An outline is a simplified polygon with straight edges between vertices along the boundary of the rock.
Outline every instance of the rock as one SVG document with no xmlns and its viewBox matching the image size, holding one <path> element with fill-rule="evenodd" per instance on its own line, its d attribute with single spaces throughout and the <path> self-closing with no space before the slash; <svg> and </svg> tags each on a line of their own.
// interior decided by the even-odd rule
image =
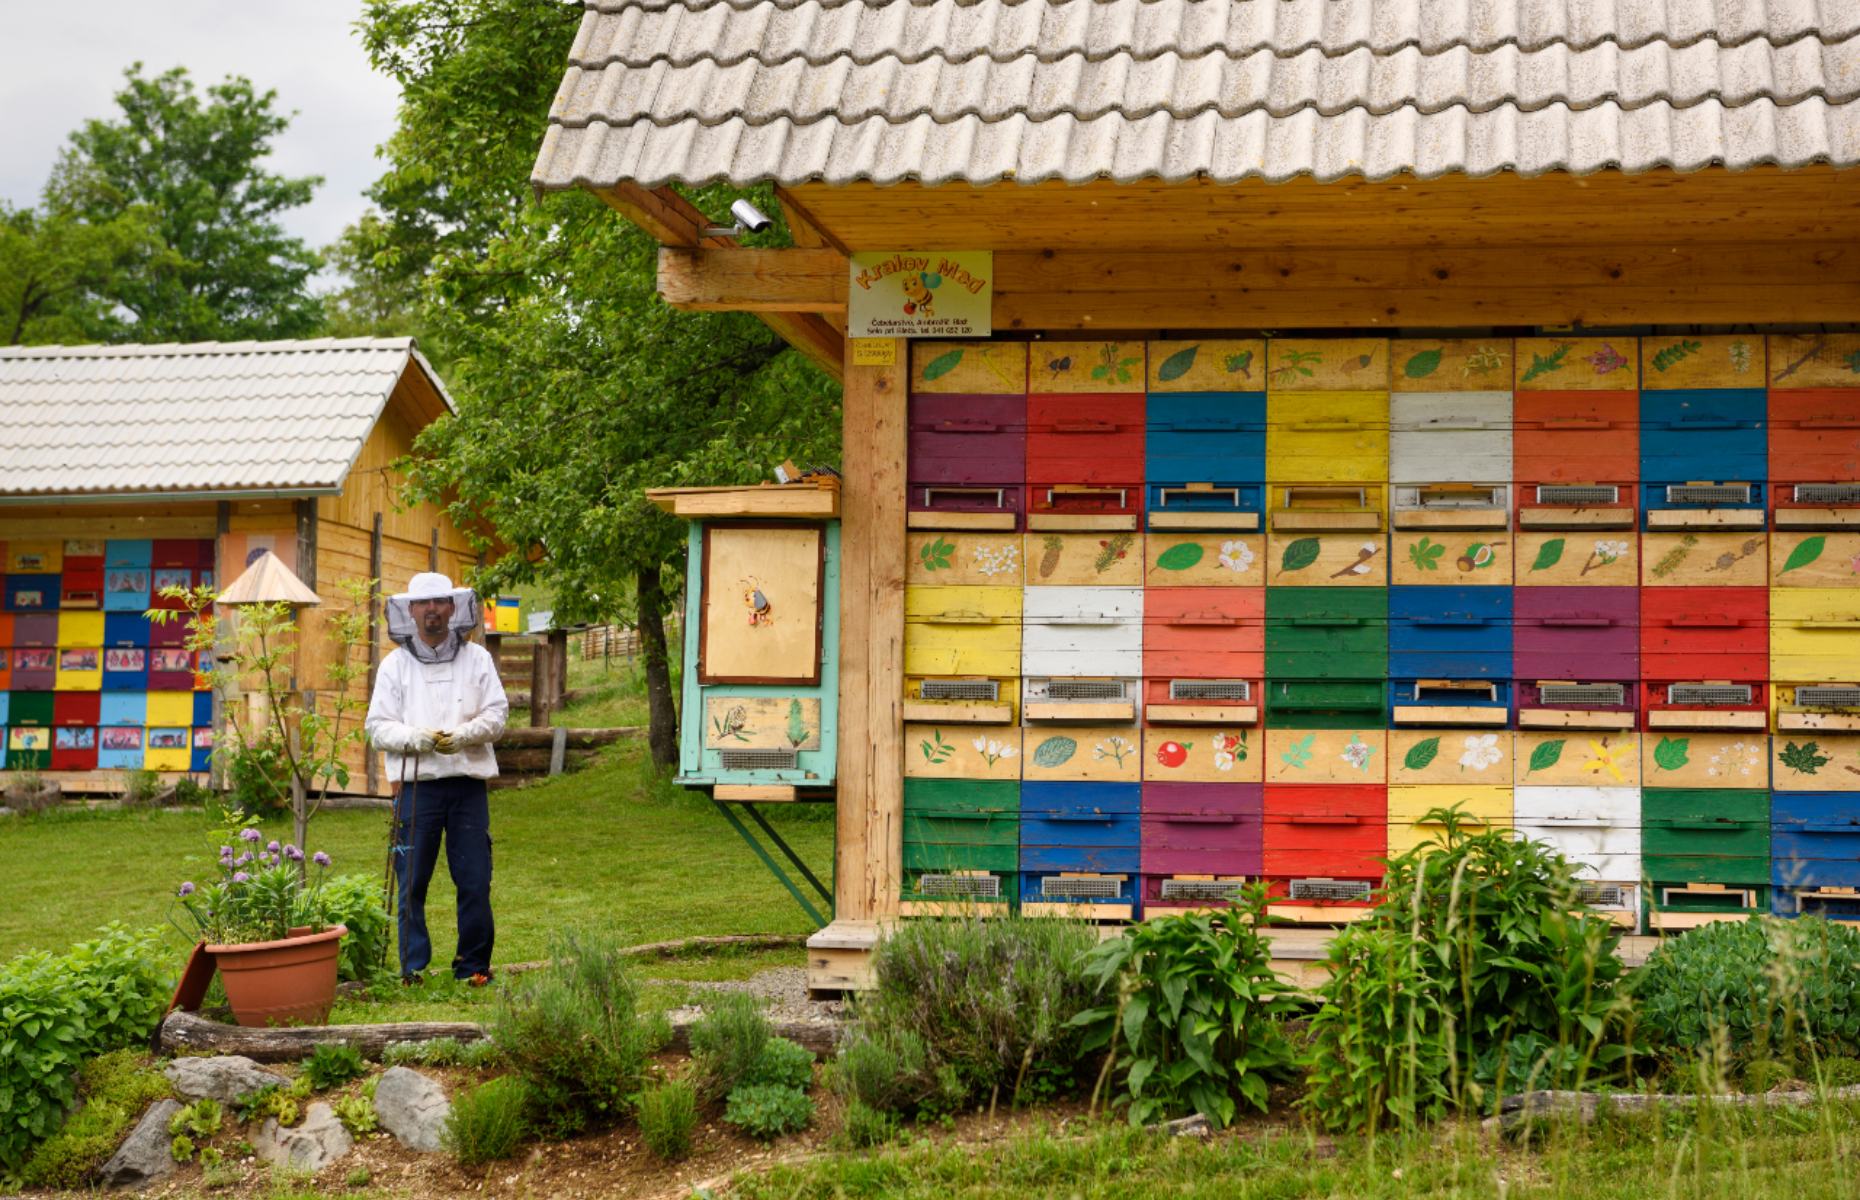
<svg viewBox="0 0 1860 1200">
<path fill-rule="evenodd" d="M 183 1105 L 169 1098 L 154 1104 L 100 1170 L 100 1178 L 106 1186 L 139 1188 L 172 1171 L 175 1166 L 171 1153 L 172 1136 L 169 1132 L 169 1122 Z"/>
<path fill-rule="evenodd" d="M 284 1085 L 287 1081 L 283 1077 L 261 1067 L 250 1058 L 233 1055 L 210 1057 L 183 1057 L 175 1059 L 164 1072 L 177 1093 L 189 1099 L 211 1098 L 227 1105 L 270 1084 Z"/>
<path fill-rule="evenodd" d="M 1212 1127 L 1206 1116 L 1198 1112 L 1185 1117 L 1147 1127 L 1170 1137 L 1188 1137 L 1207 1138 L 1212 1136 Z"/>
<path fill-rule="evenodd" d="M 383 1073 L 376 1084 L 374 1103 L 381 1126 L 391 1133 L 404 1145 L 416 1151 L 435 1152 L 442 1148 L 442 1135 L 450 1113 L 450 1104 L 441 1084 L 412 1069 L 396 1066 Z"/>
<path fill-rule="evenodd" d="M 302 1123 L 292 1128 L 280 1127 L 275 1119 L 267 1119 L 251 1142 L 259 1159 L 273 1165 L 297 1171 L 315 1172 L 346 1155 L 353 1148 L 352 1138 L 327 1103 L 317 1102 L 309 1105 Z"/>
</svg>

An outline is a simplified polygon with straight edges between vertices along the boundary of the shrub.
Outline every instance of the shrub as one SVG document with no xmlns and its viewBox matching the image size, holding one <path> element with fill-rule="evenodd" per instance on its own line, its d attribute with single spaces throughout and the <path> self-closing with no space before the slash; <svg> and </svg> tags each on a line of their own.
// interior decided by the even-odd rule
<svg viewBox="0 0 1860 1200">
<path fill-rule="evenodd" d="M 1501 832 L 1466 834 L 1455 811 L 1428 813 L 1446 828 L 1442 837 L 1388 861 L 1384 899 L 1372 915 L 1332 940 L 1320 1010 L 1311 1021 L 1310 1089 L 1303 1102 L 1322 1123 L 1333 1127 L 1372 1128 L 1388 1117 L 1404 1124 L 1459 1108 L 1481 1108 L 1507 1090 L 1577 1086 L 1617 1076 L 1630 1064 L 1629 1003 L 1620 987 L 1624 969 L 1615 953 L 1621 933 L 1603 919 L 1582 911 L 1572 867 L 1554 850 Z"/>
<path fill-rule="evenodd" d="M 703 1015 L 691 1028 L 689 1038 L 694 1083 L 700 1096 L 707 1101 L 720 1100 L 749 1077 L 760 1061 L 764 1049 L 772 1035 L 771 1026 L 758 1001 L 745 993 L 729 992 L 720 995 L 706 1007 Z"/>
<path fill-rule="evenodd" d="M 378 1126 L 379 1117 L 371 1096 L 366 1094 L 335 1097 L 331 1102 L 332 1112 L 350 1133 L 358 1136 L 373 1132 Z"/>
<path fill-rule="evenodd" d="M 159 932 L 132 933 L 119 925 L 110 925 L 95 939 L 58 956 L 40 952 L 20 956 L 0 969 L 0 1045 L 7 1048 L 0 1056 L 0 1167 L 15 1169 L 22 1163 L 33 1144 L 55 1130 L 75 1096 L 78 1064 L 93 1055 L 145 1042 L 160 1019 L 174 982 L 166 964 L 171 956 L 159 947 Z"/>
<path fill-rule="evenodd" d="M 952 1067 L 939 1072 L 930 1062 L 929 1051 L 922 1039 L 909 1030 L 860 1028 L 856 1026 L 841 1044 L 828 1074 L 835 1088 L 852 1102 L 890 1113 L 919 1111 L 946 1112 L 962 1103 L 965 1092 Z"/>
<path fill-rule="evenodd" d="M 872 1084 L 869 1067 L 881 1055 L 910 1063 L 921 1046 L 922 1062 L 891 1088 L 855 1085 L 852 1093 L 870 1106 L 897 1109 L 946 1109 L 1001 1091 L 1012 1096 L 1049 1093 L 1074 1083 L 1081 1031 L 1069 1024 L 1075 1015 L 1091 1006 L 1095 989 L 1085 974 L 1085 954 L 1098 942 L 1094 930 L 1072 922 L 1012 919 L 933 920 L 905 923 L 883 940 L 873 958 L 874 988 L 860 999 L 846 1049 L 866 1060 L 838 1078 Z M 880 1101 L 890 1091 L 896 1103 Z"/>
<path fill-rule="evenodd" d="M 899 1133 L 899 1123 L 895 1113 L 872 1107 L 854 1098 L 844 1109 L 843 1132 L 847 1142 L 855 1148 L 872 1148 L 891 1141 Z"/>
<path fill-rule="evenodd" d="M 663 1018 L 649 1018 L 640 1012 L 637 986 L 621 946 L 610 933 L 566 932 L 554 940 L 551 965 L 531 975 L 522 986 L 501 990 L 489 1023 L 490 1033 L 517 1074 L 531 1087 L 540 1118 L 551 1133 L 567 1135 L 588 1126 L 614 1123 L 626 1116 L 640 1087 L 648 1054 L 667 1037 Z"/>
<path fill-rule="evenodd" d="M 184 1107 L 171 1117 L 169 1126 L 170 1134 L 178 1135 L 187 1134 L 205 1140 L 218 1133 L 222 1126 L 224 1115 L 221 1105 L 211 1098 L 203 1098 Z"/>
<path fill-rule="evenodd" d="M 1772 918 L 1711 924 L 1662 943 L 1630 980 L 1629 989 L 1638 1002 L 1640 1029 L 1663 1056 L 1689 1058 L 1720 1029 L 1733 1059 L 1795 1059 L 1811 1049 L 1818 1055 L 1852 1055 L 1860 1051 L 1860 930 L 1816 916 L 1784 921 Z"/>
<path fill-rule="evenodd" d="M 157 1071 L 144 1066 L 137 1052 L 119 1049 L 90 1060 L 79 1069 L 77 1090 L 84 1103 L 54 1134 L 37 1144 L 18 1172 L 21 1183 L 35 1187 L 73 1189 L 84 1183 L 114 1152 L 135 1119 L 151 1103 L 171 1094 L 167 1080 Z"/>
<path fill-rule="evenodd" d="M 1121 1087 L 1115 1104 L 1126 1108 L 1130 1122 L 1137 1125 L 1199 1111 L 1218 1127 L 1232 1123 L 1240 1099 L 1265 1112 L 1269 1077 L 1289 1075 L 1297 1057 L 1285 1035 L 1284 1021 L 1296 1004 L 1272 967 L 1270 945 L 1257 931 L 1267 900 L 1263 884 L 1247 887 L 1242 903 L 1223 913 L 1180 915 L 1134 925 L 1121 937 L 1104 942 L 1091 953 L 1088 971 L 1107 1002 L 1072 1019 L 1088 1031 L 1081 1050 L 1107 1050 Z"/>
<path fill-rule="evenodd" d="M 481 1068 L 497 1065 L 502 1059 L 502 1051 L 494 1041 L 487 1038 L 464 1043 L 450 1036 L 423 1042 L 390 1042 L 381 1056 L 385 1065 L 422 1065 L 438 1067 L 455 1066 Z"/>
<path fill-rule="evenodd" d="M 772 1037 L 765 1042 L 761 1052 L 742 1082 L 788 1086 L 806 1090 L 812 1082 L 813 1053 L 802 1046 L 786 1038 Z"/>
<path fill-rule="evenodd" d="M 227 802 L 238 811 L 249 816 L 264 816 L 283 811 L 289 807 L 291 793 L 289 760 L 281 743 L 274 737 L 266 737 L 247 743 L 230 738 L 216 753 L 223 768 Z"/>
<path fill-rule="evenodd" d="M 310 1056 L 303 1061 L 301 1069 L 303 1076 L 309 1079 L 312 1089 L 323 1091 L 365 1074 L 367 1068 L 359 1050 L 352 1046 L 325 1044 L 316 1046 Z"/>
<path fill-rule="evenodd" d="M 660 1159 L 673 1162 L 689 1155 L 696 1120 L 697 1092 L 690 1082 L 678 1080 L 649 1085 L 639 1094 L 638 1119 L 643 1141 L 649 1151 Z"/>
<path fill-rule="evenodd" d="M 316 898 L 317 919 L 324 925 L 345 925 L 348 931 L 339 944 L 339 979 L 366 982 L 388 974 L 388 950 L 391 941 L 392 923 L 383 901 L 380 879 L 358 874 L 331 877 L 321 887 Z"/>
<path fill-rule="evenodd" d="M 131 770 L 124 773 L 124 790 L 120 802 L 126 807 L 146 807 L 154 804 L 161 798 L 164 790 L 161 777 L 157 772 L 149 770 Z"/>
<path fill-rule="evenodd" d="M 502 1077 L 462 1092 L 454 1098 L 443 1137 L 445 1144 L 461 1165 L 469 1166 L 512 1157 L 531 1130 L 528 1116 L 533 1097 L 527 1084 L 517 1077 Z"/>
<path fill-rule="evenodd" d="M 766 1141 L 806 1127 L 812 1117 L 813 1105 L 808 1096 L 799 1088 L 777 1084 L 745 1084 L 732 1091 L 728 1098 L 724 1120 L 752 1137 Z"/>
</svg>

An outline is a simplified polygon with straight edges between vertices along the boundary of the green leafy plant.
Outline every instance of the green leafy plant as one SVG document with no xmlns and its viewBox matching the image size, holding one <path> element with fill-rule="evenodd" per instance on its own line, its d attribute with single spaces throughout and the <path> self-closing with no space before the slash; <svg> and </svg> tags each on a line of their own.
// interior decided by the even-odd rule
<svg viewBox="0 0 1860 1200">
<path fill-rule="evenodd" d="M 358 874 L 348 874 L 327 878 L 314 896 L 315 923 L 327 927 L 340 924 L 348 930 L 339 943 L 339 979 L 366 982 L 383 977 L 393 932 L 392 921 L 384 905 L 381 885 L 378 879 Z"/>
<path fill-rule="evenodd" d="M 1281 352 L 1280 365 L 1271 369 L 1269 376 L 1271 382 L 1283 385 L 1301 378 L 1315 377 L 1315 366 L 1322 362 L 1322 352 L 1314 350 L 1298 350 L 1286 349 Z"/>
<path fill-rule="evenodd" d="M 1806 917 L 1785 921 L 1772 918 L 1711 924 L 1660 944 L 1628 983 L 1637 1004 L 1640 1029 L 1664 1058 L 1687 1063 L 1721 1039 L 1734 1058 L 1746 1061 L 1860 1054 L 1860 931 L 1842 922 Z"/>
<path fill-rule="evenodd" d="M 316 1046 L 311 1055 L 302 1061 L 301 1072 L 315 1090 L 322 1091 L 345 1083 L 366 1073 L 367 1067 L 359 1050 L 351 1045 L 324 1044 Z"/>
<path fill-rule="evenodd" d="M 334 1097 L 330 1102 L 332 1111 L 344 1127 L 353 1135 L 359 1136 L 374 1132 L 378 1128 L 379 1118 L 372 1097 L 365 1093 Z"/>
<path fill-rule="evenodd" d="M 637 1114 L 643 1143 L 654 1156 L 664 1161 L 676 1161 L 689 1156 L 697 1117 L 697 1101 L 695 1089 L 687 1081 L 671 1080 L 648 1085 L 640 1094 Z"/>
<path fill-rule="evenodd" d="M 1385 1121 L 1406 1124 L 1457 1109 L 1485 1110 L 1506 1091 L 1578 1087 L 1618 1078 L 1631 1068 L 1630 1005 L 1620 987 L 1624 969 L 1615 952 L 1622 934 L 1606 919 L 1583 912 L 1574 870 L 1559 854 L 1534 841 L 1514 840 L 1504 831 L 1467 834 L 1458 810 L 1434 810 L 1424 820 L 1442 827 L 1441 836 L 1388 861 L 1383 901 L 1368 919 L 1341 932 L 1331 943 L 1320 1010 L 1310 1023 L 1309 1090 L 1302 1103 L 1319 1122 L 1335 1128 L 1372 1129 Z"/>
<path fill-rule="evenodd" d="M 1091 930 L 1070 923 L 1009 918 L 996 920 L 956 919 L 903 923 L 882 942 L 873 957 L 874 987 L 860 996 L 831 1072 L 836 1088 L 872 1107 L 899 1112 L 942 1112 L 973 1100 L 998 1096 L 1011 1103 L 1023 1096 L 1048 1095 L 1075 1086 L 1080 1032 L 1068 1022 L 1090 1004 L 1094 988 L 1085 976 L 1084 954 L 1097 941 Z"/>
<path fill-rule="evenodd" d="M 528 976 L 523 987 L 500 991 L 487 1028 L 516 1074 L 528 1085 L 538 1118 L 551 1133 L 566 1134 L 624 1119 L 639 1089 L 648 1055 L 669 1036 L 663 1017 L 643 1014 L 630 963 L 612 932 L 571 929 L 553 940 L 550 965 Z"/>
<path fill-rule="evenodd" d="M 420 1065 L 440 1067 L 462 1067 L 483 1068 L 498 1065 L 502 1059 L 502 1052 L 495 1042 L 486 1038 L 464 1043 L 451 1036 L 423 1042 L 390 1042 L 383 1051 L 382 1060 L 385 1065 Z"/>
<path fill-rule="evenodd" d="M 188 1134 L 203 1141 L 219 1133 L 223 1124 L 225 1114 L 219 1102 L 209 1097 L 199 1099 L 177 1111 L 169 1120 L 169 1133 L 176 1135 Z"/>
<path fill-rule="evenodd" d="M 699 1096 L 708 1102 L 721 1099 L 740 1084 L 751 1078 L 772 1036 L 772 1027 L 758 1000 L 743 992 L 722 993 L 706 1006 L 703 1016 L 692 1026 L 689 1036 L 692 1064 L 692 1081 Z"/>
<path fill-rule="evenodd" d="M 870 1106 L 857 1099 L 847 1101 L 842 1116 L 842 1134 L 846 1143 L 857 1149 L 873 1148 L 889 1142 L 896 1138 L 900 1130 L 900 1123 L 895 1113 Z"/>
<path fill-rule="evenodd" d="M 806 1089 L 812 1082 L 814 1055 L 810 1050 L 789 1039 L 782 1037 L 770 1037 L 763 1045 L 762 1049 L 743 1081 L 756 1084 L 775 1084 Z"/>
<path fill-rule="evenodd" d="M 1118 343 L 1106 342 L 1099 346 L 1100 363 L 1090 369 L 1091 379 L 1102 381 L 1129 382 L 1133 377 L 1133 368 L 1142 363 L 1141 356 L 1118 357 Z"/>
<path fill-rule="evenodd" d="M 1549 569 L 1560 561 L 1566 545 L 1566 538 L 1552 538 L 1545 541 L 1540 546 L 1530 569 L 1533 572 Z"/>
<path fill-rule="evenodd" d="M 454 1097 L 441 1140 L 461 1166 L 472 1166 L 513 1157 L 533 1131 L 529 1114 L 535 1098 L 528 1085 L 520 1078 L 507 1075 L 464 1090 Z"/>
<path fill-rule="evenodd" d="M 1232 1123 L 1241 1102 L 1266 1110 L 1269 1078 L 1288 1076 L 1297 1059 L 1283 1025 L 1295 1008 L 1291 988 L 1273 971 L 1270 944 L 1259 933 L 1268 894 L 1263 884 L 1248 885 L 1241 902 L 1224 913 L 1176 915 L 1131 926 L 1122 937 L 1102 943 L 1091 955 L 1087 973 L 1098 985 L 1103 1003 L 1072 1018 L 1086 1033 L 1081 1050 L 1104 1050 L 1119 1090 L 1112 1106 L 1124 1108 L 1133 1125 L 1198 1111 L 1219 1127 Z"/>
<path fill-rule="evenodd" d="M 255 818 L 238 816 L 228 809 L 220 815 L 225 823 L 209 840 L 220 844 L 216 867 L 218 879 L 200 886 L 186 880 L 178 888 L 175 923 L 191 939 L 212 944 L 237 944 L 281 940 L 294 928 L 307 927 L 317 931 L 324 927 L 320 894 L 332 861 L 328 855 L 320 851 L 311 856 L 315 871 L 305 873 L 306 854 L 294 844 L 264 843 Z"/>
<path fill-rule="evenodd" d="M 1435 571 L 1439 569 L 1439 562 L 1444 556 L 1446 548 L 1443 544 L 1433 542 L 1430 538 L 1424 536 L 1408 547 L 1408 554 L 1412 564 L 1418 569 L 1426 571 Z"/>
<path fill-rule="evenodd" d="M 35 1143 L 55 1131 L 76 1095 L 79 1065 L 91 1056 L 143 1043 L 159 1022 L 173 987 L 172 954 L 161 946 L 159 932 L 134 933 L 115 923 L 60 956 L 34 951 L 0 966 L 0 1169 L 16 1170 Z"/>
<path fill-rule="evenodd" d="M 766 1141 L 805 1128 L 812 1119 L 814 1103 L 801 1089 L 781 1084 L 745 1084 L 730 1092 L 723 1120 L 752 1137 Z"/>
<path fill-rule="evenodd" d="M 193 1159 L 196 1149 L 194 1141 L 187 1134 L 177 1134 L 172 1137 L 170 1145 L 170 1155 L 176 1162 L 185 1163 Z"/>
<path fill-rule="evenodd" d="M 282 745 L 272 737 L 260 736 L 249 742 L 233 742 L 215 752 L 227 786 L 227 801 L 241 813 L 253 816 L 265 816 L 288 810 L 291 792 L 288 760 Z"/>
<path fill-rule="evenodd" d="M 170 1096 L 170 1086 L 160 1072 L 145 1065 L 142 1055 L 124 1048 L 88 1060 L 78 1071 L 77 1094 L 80 1102 L 54 1133 L 36 1144 L 18 1171 L 18 1182 L 29 1187 L 74 1189 L 91 1179 L 117 1148 L 135 1119 L 150 1103 Z"/>
</svg>

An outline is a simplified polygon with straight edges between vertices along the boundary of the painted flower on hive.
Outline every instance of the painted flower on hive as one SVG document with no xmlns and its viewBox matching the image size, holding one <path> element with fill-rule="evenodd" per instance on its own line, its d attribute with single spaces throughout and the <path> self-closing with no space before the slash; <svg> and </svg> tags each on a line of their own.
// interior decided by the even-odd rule
<svg viewBox="0 0 1860 1200">
<path fill-rule="evenodd" d="M 977 573 L 986 576 L 1019 572 L 1018 546 L 1010 542 L 998 546 L 976 545 L 972 555 L 972 560 Z"/>
<path fill-rule="evenodd" d="M 1504 754 L 1498 746 L 1498 734 L 1475 734 L 1464 737 L 1464 749 L 1459 759 L 1460 768 L 1478 771 L 1483 771 L 1499 762 Z"/>
<path fill-rule="evenodd" d="M 1360 771 L 1366 771 L 1370 759 L 1375 749 L 1361 740 L 1360 735 L 1352 734 L 1349 742 L 1338 755 L 1352 767 Z"/>
<path fill-rule="evenodd" d="M 1593 552 L 1601 564 L 1605 565 L 1616 561 L 1628 551 L 1628 543 L 1621 540 L 1597 540 L 1594 544 Z"/>
<path fill-rule="evenodd" d="M 1213 763 L 1216 770 L 1224 772 L 1232 771 L 1237 762 L 1245 760 L 1247 754 L 1243 734 L 1232 734 L 1218 733 L 1212 737 Z"/>
<path fill-rule="evenodd" d="M 1013 746 L 979 735 L 972 742 L 973 747 L 984 760 L 987 766 L 991 768 L 1001 761 L 1015 757 L 1018 752 Z"/>
<path fill-rule="evenodd" d="M 1585 357 L 1597 375 L 1605 375 L 1617 370 L 1625 368 L 1629 361 L 1609 343 L 1603 343 L 1600 349 Z"/>
<path fill-rule="evenodd" d="M 1132 753 L 1133 747 L 1126 739 L 1114 735 L 1100 742 L 1094 749 L 1094 756 L 1100 760 L 1113 760 L 1120 769 L 1124 764 L 1126 758 Z"/>
<path fill-rule="evenodd" d="M 1221 542 L 1218 560 L 1221 567 L 1237 573 L 1243 573 L 1251 567 L 1255 559 L 1254 551 L 1243 541 L 1231 540 Z"/>
<path fill-rule="evenodd" d="M 1591 739 L 1587 742 L 1592 756 L 1581 766 L 1586 770 L 1597 775 L 1605 772 L 1617 782 L 1626 782 L 1626 776 L 1622 768 L 1622 761 L 1617 757 L 1624 748 L 1608 746 L 1606 739 L 1599 740 Z"/>
<path fill-rule="evenodd" d="M 1764 748 L 1759 745 L 1738 741 L 1711 754 L 1707 761 L 1706 774 L 1712 777 L 1750 777 L 1762 764 Z"/>
</svg>

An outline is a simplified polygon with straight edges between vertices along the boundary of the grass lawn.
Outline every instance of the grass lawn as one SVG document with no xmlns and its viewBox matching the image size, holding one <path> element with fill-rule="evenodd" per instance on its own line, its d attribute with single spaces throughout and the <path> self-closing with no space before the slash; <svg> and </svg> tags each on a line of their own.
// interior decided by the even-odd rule
<svg viewBox="0 0 1860 1200">
<path fill-rule="evenodd" d="M 495 961 L 502 963 L 546 958 L 553 931 L 578 922 L 612 927 L 627 945 L 704 934 L 809 931 L 807 918 L 706 800 L 665 783 L 646 764 L 643 744 L 625 745 L 579 773 L 517 790 L 493 793 L 494 904 L 498 927 Z M 63 810 L 0 822 L 0 960 L 29 949 L 61 949 L 110 920 L 137 926 L 164 925 L 179 882 L 208 875 L 214 854 L 201 813 Z M 386 812 L 333 810 L 314 818 L 309 847 L 330 852 L 338 870 L 379 876 L 385 866 Z M 828 806 L 775 806 L 768 816 L 824 880 L 830 877 L 833 824 Z M 427 905 L 436 969 L 448 964 L 456 941 L 451 884 L 441 864 Z M 767 956 L 741 955 L 717 961 L 709 970 L 756 970 Z M 288 837 L 288 818 L 270 823 L 269 836 Z M 650 973 L 670 977 L 671 965 L 654 963 Z M 778 961 L 800 964 L 797 951 Z"/>
<path fill-rule="evenodd" d="M 1675 1197 L 1723 1197 L 1738 1200 L 1817 1200 L 1852 1197 L 1860 1187 L 1860 1105 L 1830 1102 L 1814 1109 L 1779 1110 L 1766 1114 L 1672 1110 L 1657 1116 L 1607 1117 L 1591 1127 L 1556 1128 L 1539 1144 L 1527 1146 L 1481 1136 L 1476 1126 L 1446 1125 L 1416 1134 L 1329 1139 L 1296 1125 L 1255 1124 L 1205 1143 L 1092 1124 L 1040 1130 L 983 1143 L 949 1144 L 920 1137 L 912 1146 L 827 1157 L 738 1179 L 730 1194 L 743 1200 L 787 1200 L 870 1197 L 948 1200 L 952 1198 L 1203 1197 L 1231 1200 L 1310 1198 L 1374 1200 L 1445 1197 L 1509 1200 Z"/>
</svg>

